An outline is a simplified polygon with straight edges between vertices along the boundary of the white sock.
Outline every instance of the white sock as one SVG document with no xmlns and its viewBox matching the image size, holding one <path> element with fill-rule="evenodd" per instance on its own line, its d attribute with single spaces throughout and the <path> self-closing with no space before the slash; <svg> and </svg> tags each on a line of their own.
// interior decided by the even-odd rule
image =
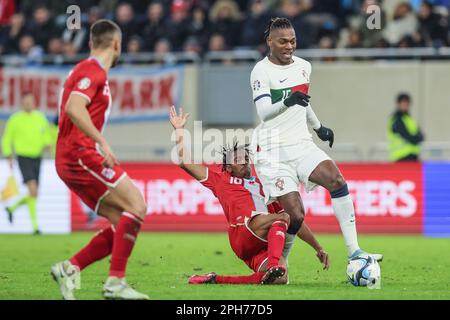
<svg viewBox="0 0 450 320">
<path fill-rule="evenodd" d="M 286 264 L 287 264 L 287 260 L 293 245 L 296 237 L 296 234 L 292 234 L 286 233 L 285 238 L 285 242 L 284 247 L 282 253 L 282 257 L 286 260 Z"/>
<path fill-rule="evenodd" d="M 348 256 L 349 256 L 359 249 L 357 237 L 356 224 L 355 220 L 356 220 L 353 203 L 350 194 L 342 197 L 336 198 L 332 198 L 332 204 L 336 217 L 339 222 L 340 226 L 348 252 Z"/>
</svg>

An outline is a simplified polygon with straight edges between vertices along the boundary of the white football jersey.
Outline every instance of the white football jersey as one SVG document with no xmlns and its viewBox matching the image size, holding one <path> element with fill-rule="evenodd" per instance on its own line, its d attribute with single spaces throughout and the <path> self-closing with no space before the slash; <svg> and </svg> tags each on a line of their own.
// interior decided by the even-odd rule
<svg viewBox="0 0 450 320">
<path fill-rule="evenodd" d="M 273 104 L 284 100 L 293 92 L 300 91 L 307 94 L 309 90 L 311 68 L 311 64 L 307 61 L 298 57 L 293 56 L 293 63 L 286 65 L 277 65 L 271 62 L 267 57 L 257 63 L 251 73 L 251 85 L 254 102 L 264 97 L 270 97 Z M 304 140 L 312 141 L 312 137 L 308 129 L 307 120 L 306 108 L 297 105 L 288 108 L 276 116 L 261 123 L 255 130 L 253 140 L 262 150 L 267 149 L 279 148 L 288 150 L 290 146 L 297 146 Z"/>
</svg>

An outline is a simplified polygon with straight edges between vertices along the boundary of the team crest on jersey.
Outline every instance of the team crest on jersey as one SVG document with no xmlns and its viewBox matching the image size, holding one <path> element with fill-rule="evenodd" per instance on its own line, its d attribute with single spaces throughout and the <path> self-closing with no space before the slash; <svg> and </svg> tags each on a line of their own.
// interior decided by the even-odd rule
<svg viewBox="0 0 450 320">
<path fill-rule="evenodd" d="M 275 185 L 280 191 L 284 190 L 284 179 L 280 178 L 278 178 L 275 184 Z"/>
<path fill-rule="evenodd" d="M 81 90 L 87 90 L 85 89 L 89 88 L 90 84 L 91 84 L 91 80 L 89 78 L 85 77 L 86 78 L 81 79 L 78 84 L 78 88 Z"/>
<path fill-rule="evenodd" d="M 104 168 L 102 171 L 102 175 L 108 179 L 110 180 L 114 177 L 116 173 L 113 169 L 109 168 Z"/>
<path fill-rule="evenodd" d="M 260 89 L 261 85 L 261 84 L 259 80 L 255 80 L 253 83 L 253 89 L 254 91 L 258 91 Z"/>
</svg>

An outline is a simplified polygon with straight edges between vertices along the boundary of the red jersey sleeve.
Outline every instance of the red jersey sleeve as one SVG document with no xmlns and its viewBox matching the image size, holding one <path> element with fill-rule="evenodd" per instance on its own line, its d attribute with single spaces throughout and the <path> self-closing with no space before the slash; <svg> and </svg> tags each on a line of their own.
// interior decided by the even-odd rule
<svg viewBox="0 0 450 320">
<path fill-rule="evenodd" d="M 220 186 L 222 182 L 222 176 L 218 172 L 210 170 L 211 169 L 207 168 L 207 177 L 204 179 L 199 181 L 200 183 L 209 189 L 217 196 L 216 192 Z"/>
<path fill-rule="evenodd" d="M 78 94 L 84 97 L 88 100 L 90 104 L 93 99 L 96 95 L 99 90 L 103 90 L 106 80 L 104 73 L 104 71 L 91 65 L 84 65 L 79 68 L 73 72 L 72 77 L 73 85 L 71 93 Z"/>
<path fill-rule="evenodd" d="M 271 203 L 266 207 L 268 207 L 268 211 L 271 213 L 278 213 L 284 211 L 283 207 L 281 205 L 278 201 L 275 201 Z"/>
</svg>

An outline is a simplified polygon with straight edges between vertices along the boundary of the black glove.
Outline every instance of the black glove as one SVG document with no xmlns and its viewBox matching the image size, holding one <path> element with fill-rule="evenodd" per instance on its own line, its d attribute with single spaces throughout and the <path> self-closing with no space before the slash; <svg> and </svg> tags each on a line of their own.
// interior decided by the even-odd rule
<svg viewBox="0 0 450 320">
<path fill-rule="evenodd" d="M 319 138 L 323 141 L 329 141 L 329 147 L 331 148 L 334 142 L 334 133 L 331 129 L 327 128 L 322 125 L 321 126 L 318 130 L 314 129 L 316 132 Z"/>
<path fill-rule="evenodd" d="M 308 106 L 310 96 L 301 92 L 297 91 L 297 92 L 292 93 L 289 97 L 285 99 L 283 103 L 288 107 L 294 106 L 294 105 L 298 104 L 304 107 Z"/>
</svg>

